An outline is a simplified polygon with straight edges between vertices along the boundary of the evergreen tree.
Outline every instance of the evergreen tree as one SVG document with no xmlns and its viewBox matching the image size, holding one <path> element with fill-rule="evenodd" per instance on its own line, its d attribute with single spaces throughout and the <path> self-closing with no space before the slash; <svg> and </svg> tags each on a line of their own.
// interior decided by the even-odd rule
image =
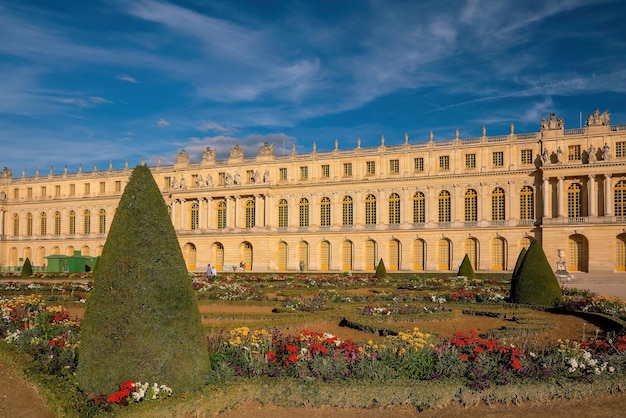
<svg viewBox="0 0 626 418">
<path fill-rule="evenodd" d="M 510 295 L 513 295 L 516 291 L 517 281 L 517 277 L 520 265 L 527 252 L 526 248 L 522 246 L 522 249 L 519 254 L 514 267 L 511 279 L 511 290 Z"/>
<path fill-rule="evenodd" d="M 77 371 L 78 384 L 86 393 L 105 394 L 117 391 L 119 383 L 129 380 L 165 384 L 178 393 L 202 387 L 209 368 L 206 340 L 197 303 L 178 241 L 164 201 L 148 167 L 139 166 L 134 169 L 120 201 L 97 268 L 94 272 L 94 288 L 88 301 L 81 329 L 80 356 Z"/>
<path fill-rule="evenodd" d="M 476 279 L 476 276 L 474 271 L 470 260 L 468 255 L 466 253 L 461 264 L 458 271 L 457 276 L 462 276 L 466 277 L 471 280 Z"/>
<path fill-rule="evenodd" d="M 375 274 L 374 277 L 381 279 L 381 278 L 385 278 L 387 275 L 385 266 L 383 261 L 382 258 L 381 258 L 376 268 Z"/>
<path fill-rule="evenodd" d="M 32 266 L 30 261 L 28 257 L 27 257 L 24 262 L 21 270 L 20 277 L 23 278 L 28 278 L 32 276 L 33 274 Z"/>
<path fill-rule="evenodd" d="M 511 301 L 515 303 L 519 303 L 544 306 L 555 306 L 562 301 L 562 292 L 555 275 L 551 268 L 543 250 L 537 240 L 533 240 L 526 253 L 523 257 L 515 275 L 512 279 L 511 292 Z"/>
</svg>

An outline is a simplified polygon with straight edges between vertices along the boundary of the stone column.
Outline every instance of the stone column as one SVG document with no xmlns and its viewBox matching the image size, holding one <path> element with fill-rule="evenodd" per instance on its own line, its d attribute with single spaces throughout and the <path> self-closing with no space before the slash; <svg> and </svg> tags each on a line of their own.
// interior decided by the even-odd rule
<svg viewBox="0 0 626 418">
<path fill-rule="evenodd" d="M 234 225 L 233 218 L 234 209 L 233 208 L 233 197 L 231 196 L 227 196 L 225 197 L 226 203 L 226 227 L 231 229 Z"/>
<path fill-rule="evenodd" d="M 542 195 L 543 203 L 542 201 L 543 209 L 543 217 L 547 218 L 551 217 L 551 210 L 552 204 L 550 190 L 550 185 L 548 177 L 544 177 L 542 185 Z"/>
<path fill-rule="evenodd" d="M 611 187 L 611 174 L 604 174 L 604 200 L 605 212 L 605 216 L 613 216 L 613 209 Z"/>
<path fill-rule="evenodd" d="M 235 196 L 234 212 L 233 217 L 234 221 L 233 223 L 233 227 L 238 227 L 240 223 L 241 223 L 239 219 L 238 219 L 240 215 L 239 210 L 241 202 L 240 203 L 241 197 L 242 196 Z"/>
<path fill-rule="evenodd" d="M 560 218 L 564 216 L 563 214 L 564 192 L 564 177 L 559 175 L 558 179 L 557 200 L 557 216 Z"/>
<path fill-rule="evenodd" d="M 595 179 L 596 175 L 594 174 L 590 174 L 588 180 L 588 216 L 592 217 L 596 217 L 598 212 L 597 209 L 597 200 L 595 183 Z"/>
<path fill-rule="evenodd" d="M 186 230 L 186 223 L 185 223 L 187 216 L 186 212 L 187 208 L 187 203 L 185 199 L 181 199 L 180 202 L 180 213 L 179 230 Z"/>
<path fill-rule="evenodd" d="M 176 230 L 176 217 L 177 213 L 176 206 L 176 200 L 172 200 L 171 205 L 171 220 L 174 227 Z"/>
<path fill-rule="evenodd" d="M 211 218 L 212 210 L 212 198 L 207 196 L 206 201 L 206 210 L 205 214 L 206 220 L 206 229 L 211 229 L 212 227 L 211 222 L 212 216 Z"/>
</svg>

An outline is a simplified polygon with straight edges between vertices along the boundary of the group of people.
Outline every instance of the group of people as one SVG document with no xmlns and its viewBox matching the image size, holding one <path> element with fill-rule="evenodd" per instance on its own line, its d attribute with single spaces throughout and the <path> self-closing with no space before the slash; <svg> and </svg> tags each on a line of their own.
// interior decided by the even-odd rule
<svg viewBox="0 0 626 418">
<path fill-rule="evenodd" d="M 216 267 L 211 265 L 212 264 L 208 264 L 207 267 L 206 276 L 207 274 L 207 279 L 214 279 L 217 275 L 217 271 Z"/>
</svg>

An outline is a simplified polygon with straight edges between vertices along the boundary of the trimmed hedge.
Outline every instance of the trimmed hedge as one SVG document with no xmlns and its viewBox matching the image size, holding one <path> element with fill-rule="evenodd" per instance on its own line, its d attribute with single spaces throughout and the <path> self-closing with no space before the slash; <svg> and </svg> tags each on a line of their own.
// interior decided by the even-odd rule
<svg viewBox="0 0 626 418">
<path fill-rule="evenodd" d="M 170 386 L 176 394 L 202 387 L 209 368 L 206 339 L 193 289 L 177 238 L 164 201 L 148 167 L 139 166 L 134 169 L 120 201 L 94 276 L 94 288 L 88 301 L 81 331 L 80 357 L 77 369 L 77 378 L 82 391 L 95 395 L 112 393 L 118 390 L 119 384 L 128 380 L 159 383 Z"/>
<path fill-rule="evenodd" d="M 32 265 L 28 257 L 27 257 L 24 262 L 21 270 L 20 277 L 23 278 L 28 278 L 32 276 L 33 272 Z"/>
<path fill-rule="evenodd" d="M 467 277 L 467 278 L 472 280 L 476 279 L 476 276 L 474 271 L 470 260 L 468 255 L 466 253 L 461 264 L 458 271 L 457 276 L 462 276 Z"/>
<path fill-rule="evenodd" d="M 555 306 L 562 302 L 563 297 L 562 292 L 555 275 L 550 266 L 543 250 L 541 246 L 537 240 L 533 240 L 525 255 L 520 254 L 521 260 L 520 264 L 512 278 L 510 295 L 512 303 L 517 303 L 544 306 Z"/>
</svg>

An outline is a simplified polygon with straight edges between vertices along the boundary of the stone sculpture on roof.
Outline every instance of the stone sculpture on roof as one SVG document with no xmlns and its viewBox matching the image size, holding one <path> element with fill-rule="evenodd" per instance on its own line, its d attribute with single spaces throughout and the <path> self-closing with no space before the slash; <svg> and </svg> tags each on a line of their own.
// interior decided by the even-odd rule
<svg viewBox="0 0 626 418">
<path fill-rule="evenodd" d="M 544 118 L 542 118 L 541 123 L 541 131 L 552 130 L 556 130 L 563 129 L 564 127 L 564 119 L 562 118 L 557 118 L 555 114 L 556 113 L 550 113 L 548 121 Z"/>
<path fill-rule="evenodd" d="M 595 109 L 593 113 L 588 116 L 586 123 L 586 127 L 593 126 L 606 126 L 610 125 L 610 115 L 606 109 L 602 114 L 599 113 L 599 109 Z"/>
</svg>

